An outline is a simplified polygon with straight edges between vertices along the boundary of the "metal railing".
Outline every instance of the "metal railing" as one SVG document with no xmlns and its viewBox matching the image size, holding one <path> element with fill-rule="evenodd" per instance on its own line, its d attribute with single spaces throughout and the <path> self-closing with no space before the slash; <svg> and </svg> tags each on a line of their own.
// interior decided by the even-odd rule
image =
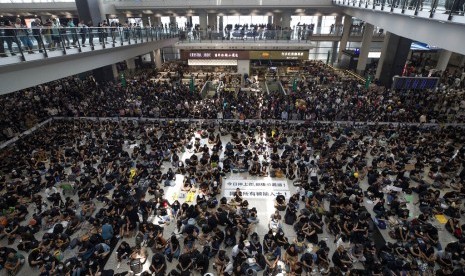
<svg viewBox="0 0 465 276">
<path fill-rule="evenodd" d="M 343 26 L 326 27 L 322 28 L 319 27 L 312 29 L 302 26 L 291 29 L 277 30 L 257 29 L 258 30 L 250 29 L 243 31 L 239 29 L 235 30 L 214 31 L 190 29 L 179 31 L 179 41 L 183 43 L 196 43 L 215 42 L 213 43 L 223 42 L 236 43 L 234 42 L 245 43 L 249 42 L 252 43 L 256 42 L 265 43 L 285 42 L 296 43 L 310 43 L 314 37 L 318 37 L 321 41 L 321 37 L 334 38 L 340 38 L 343 33 Z M 351 37 L 363 36 L 363 27 L 355 25 L 351 27 L 350 34 Z M 379 36 L 384 35 L 377 27 L 374 31 L 374 35 Z"/>
<path fill-rule="evenodd" d="M 0 58 L 16 57 L 12 62 L 24 61 L 83 52 L 123 46 L 134 44 L 151 42 L 169 38 L 177 37 L 179 32 L 175 29 L 167 30 L 161 28 L 115 27 L 54 27 L 42 26 L 44 27 L 22 28 L 0 27 Z M 0 59 L 0 65 L 11 63 L 6 61 L 6 59 Z"/>
<path fill-rule="evenodd" d="M 383 10 L 388 12 L 411 13 L 414 15 L 418 15 L 422 12 L 426 12 L 430 18 L 434 18 L 435 14 L 448 14 L 448 20 L 452 20 L 453 16 L 463 16 L 465 9 L 465 1 L 461 0 L 333 0 L 333 4 L 339 5 L 350 6 L 368 9 L 379 10 Z"/>
</svg>

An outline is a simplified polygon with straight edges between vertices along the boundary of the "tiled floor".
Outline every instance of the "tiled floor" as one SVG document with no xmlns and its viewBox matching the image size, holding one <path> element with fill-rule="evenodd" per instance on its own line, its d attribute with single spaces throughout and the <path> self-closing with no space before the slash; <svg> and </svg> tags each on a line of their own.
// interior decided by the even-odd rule
<svg viewBox="0 0 465 276">
<path fill-rule="evenodd" d="M 251 207 L 256 207 L 258 211 L 258 217 L 260 221 L 255 230 L 259 235 L 261 241 L 264 235 L 268 230 L 268 224 L 270 216 L 274 211 L 274 198 L 270 197 L 261 199 L 250 198 L 246 198 L 249 202 Z M 261 180 L 264 182 L 269 182 L 273 181 L 270 177 L 252 177 L 245 173 L 232 173 L 225 176 L 224 182 L 238 180 Z M 124 263 L 117 269 L 117 263 L 114 251 L 104 269 L 113 269 L 117 274 L 129 270 L 128 264 Z M 456 239 L 446 231 L 444 231 L 444 226 L 440 224 L 435 220 L 430 221 L 440 229 L 440 240 L 443 245 Z M 319 239 L 325 239 L 330 249 L 330 258 L 335 249 L 334 237 L 328 234 L 325 229 L 323 234 L 319 234 Z M 39 275 L 38 271 L 30 268 L 27 264 L 20 270 L 19 275 Z M 283 223 L 284 232 L 290 241 L 295 237 L 295 233 L 292 227 Z M 175 230 L 175 223 L 171 223 L 165 227 L 164 233 L 167 237 Z M 165 188 L 165 193 L 169 200 L 171 194 L 178 189 L 180 182 L 174 187 L 169 187 Z M 418 207 L 410 203 L 407 208 L 411 211 L 412 216 L 417 216 L 419 213 Z M 290 193 L 293 194 L 296 190 L 291 181 L 284 179 L 274 179 L 274 180 L 287 181 Z M 78 249 L 73 250 L 66 250 L 64 253 L 64 259 L 74 256 Z M 369 212 L 373 214 L 372 209 L 373 203 L 366 199 L 364 203 Z M 380 230 L 387 241 L 393 241 L 389 237 L 386 230 Z M 131 245 L 135 244 L 135 238 L 123 238 Z M 144 268 L 148 269 L 152 254 L 149 249 L 149 258 Z M 223 145 L 230 140 L 230 136 L 222 136 Z M 361 182 L 361 186 L 364 190 L 368 187 L 366 179 Z M 168 263 L 168 271 L 175 267 L 176 261 L 172 263 Z M 165 171 L 170 167 L 170 163 L 164 162 Z M 191 153 L 187 152 L 182 156 L 182 159 L 189 157 Z M 418 197 L 414 192 L 413 197 L 413 202 L 418 201 Z M 201 139 L 201 145 L 207 143 L 206 139 Z M 30 215 L 35 207 L 29 206 Z M 42 231 L 35 236 L 38 238 L 42 237 Z M 97 209 L 101 207 L 101 203 L 97 202 Z M 5 245 L 6 241 L 2 239 L 1 244 Z M 357 263 L 356 266 L 362 268 L 361 264 Z M 180 198 L 181 204 L 185 199 Z M 284 218 L 284 211 L 280 213 Z M 210 272 L 215 273 L 212 267 Z M 128 146 L 125 150 L 131 150 Z M 17 245 L 18 241 L 15 242 L 14 247 Z M 325 206 L 328 207 L 328 201 Z M 210 267 L 213 264 L 211 260 Z M 178 177 L 182 177 L 180 174 Z"/>
</svg>

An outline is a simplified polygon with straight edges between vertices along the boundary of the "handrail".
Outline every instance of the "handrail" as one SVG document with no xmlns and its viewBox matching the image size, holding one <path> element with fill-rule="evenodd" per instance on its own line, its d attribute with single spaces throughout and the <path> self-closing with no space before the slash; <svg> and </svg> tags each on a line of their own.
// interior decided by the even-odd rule
<svg viewBox="0 0 465 276">
<path fill-rule="evenodd" d="M 429 18 L 434 18 L 436 14 L 444 14 L 448 15 L 447 20 L 451 21 L 454 16 L 463 16 L 465 7 L 463 7 L 463 3 L 461 0 L 445 1 L 434 0 L 416 1 L 403 0 L 397 1 L 375 0 L 333 0 L 333 5 L 355 7 L 365 9 L 378 10 L 393 13 L 407 14 Z"/>
<path fill-rule="evenodd" d="M 209 85 L 213 82 L 211 81 L 206 81 L 203 86 L 200 93 L 202 98 L 205 98 L 207 87 L 208 89 L 208 85 Z"/>
<path fill-rule="evenodd" d="M 265 86 L 267 93 L 268 96 L 270 94 L 269 89 L 266 78 L 265 80 L 264 83 L 265 81 Z"/>
<path fill-rule="evenodd" d="M 287 95 L 287 93 L 283 86 L 281 81 L 279 81 L 277 82 L 282 92 L 286 97 Z"/>
<path fill-rule="evenodd" d="M 6 52 L 0 53 L 0 57 L 13 57 L 19 55 L 19 60 L 14 58 L 4 59 L 0 59 L 0 64 L 11 64 L 19 61 L 36 60 L 37 56 L 28 54 L 41 54 L 42 58 L 55 57 L 61 54 L 66 55 L 70 53 L 77 53 L 90 51 L 111 47 L 115 47 L 156 41 L 164 39 L 178 37 L 178 29 L 166 29 L 159 27 L 132 27 L 128 26 L 108 27 L 91 27 L 83 26 L 75 27 L 53 26 L 39 26 L 41 27 L 24 28 L 0 27 L 0 39 L 1 43 L 6 42 L 9 54 Z"/>
<path fill-rule="evenodd" d="M 348 70 L 343 70 L 347 73 L 351 75 L 355 78 L 364 83 L 366 82 L 366 78 L 362 77 L 362 76 L 352 71 Z"/>
</svg>

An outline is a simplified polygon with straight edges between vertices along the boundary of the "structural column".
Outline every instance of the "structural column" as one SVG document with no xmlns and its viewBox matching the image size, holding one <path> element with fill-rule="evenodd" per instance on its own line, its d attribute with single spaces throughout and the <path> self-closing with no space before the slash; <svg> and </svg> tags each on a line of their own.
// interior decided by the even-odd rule
<svg viewBox="0 0 465 276">
<path fill-rule="evenodd" d="M 442 49 L 440 53 L 439 58 L 437 62 L 436 69 L 440 71 L 444 71 L 446 69 L 450 59 L 452 52 L 448 50 Z"/>
<path fill-rule="evenodd" d="M 158 27 L 162 25 L 161 21 L 161 17 L 157 16 L 156 17 L 155 15 L 154 20 L 152 23 L 153 26 L 157 26 Z"/>
<path fill-rule="evenodd" d="M 98 3 L 101 1 L 87 0 L 77 0 L 75 1 L 78 13 L 79 19 L 84 21 L 87 25 L 91 21 L 93 26 L 97 26 L 98 23 L 105 19 L 105 16 L 101 14 L 100 4 Z"/>
<path fill-rule="evenodd" d="M 136 66 L 135 58 L 131 58 L 126 60 L 127 68 L 130 70 L 135 70 Z"/>
<path fill-rule="evenodd" d="M 333 34 L 339 35 L 341 33 L 342 19 L 342 15 L 337 15 L 335 19 L 334 27 L 332 31 Z"/>
<path fill-rule="evenodd" d="M 205 33 L 207 29 L 208 23 L 208 17 L 206 12 L 203 12 L 199 14 L 200 35 L 202 39 L 203 38 L 205 37 Z"/>
<path fill-rule="evenodd" d="M 362 45 L 361 47 L 357 65 L 357 73 L 361 75 L 363 75 L 364 72 L 366 68 L 368 58 L 368 54 L 370 50 L 371 43 L 373 35 L 374 27 L 373 25 L 366 22 L 365 21 L 365 26 L 362 41 Z"/>
<path fill-rule="evenodd" d="M 114 63 L 113 65 L 109 65 L 92 70 L 92 74 L 97 82 L 100 83 L 108 82 L 110 81 L 114 81 L 115 77 L 115 74 L 116 66 Z M 117 76 L 117 72 L 116 70 L 116 74 Z M 113 67 L 114 65 L 114 69 Z"/>
<path fill-rule="evenodd" d="M 211 26 L 209 27 L 214 31 L 216 31 L 217 27 L 217 15 L 214 13 L 209 13 L 207 16 L 207 26 Z"/>
<path fill-rule="evenodd" d="M 352 17 L 348 15 L 345 15 L 344 20 L 343 28 L 343 32 L 342 37 L 340 41 L 338 59 L 337 57 L 338 62 L 340 62 L 342 55 L 342 53 L 346 48 L 349 36 L 350 36 L 350 32 L 352 24 Z"/>
<path fill-rule="evenodd" d="M 119 77 L 118 72 L 117 66 L 116 64 L 112 64 L 111 67 L 112 67 L 113 79 L 117 79 Z"/>
<path fill-rule="evenodd" d="M 163 64 L 161 54 L 161 49 L 157 49 L 151 52 L 151 56 L 153 56 L 153 61 L 157 69 L 161 69 Z"/>
<path fill-rule="evenodd" d="M 387 87 L 391 87 L 392 83 L 392 78 L 397 75 L 401 76 L 410 51 L 412 40 L 389 32 L 386 32 L 376 73 L 375 78 L 378 79 L 379 84 Z"/>
<path fill-rule="evenodd" d="M 176 23 L 176 18 L 177 17 L 173 16 L 168 17 L 170 18 L 170 24 L 172 29 L 173 29 L 177 26 Z"/>
<path fill-rule="evenodd" d="M 218 27 L 219 29 L 218 30 L 219 32 L 223 32 L 224 28 L 224 25 L 223 16 L 219 16 L 218 18 L 219 22 Z"/>
<path fill-rule="evenodd" d="M 317 18 L 316 33 L 317 34 L 321 34 L 322 25 L 323 17 L 324 16 L 319 15 Z"/>
<path fill-rule="evenodd" d="M 338 47 L 338 41 L 333 41 L 332 44 L 331 62 L 331 64 L 334 64 L 336 62 L 338 55 L 337 49 Z"/>
<path fill-rule="evenodd" d="M 282 28 L 290 28 L 291 22 L 291 17 L 290 13 L 286 12 L 284 13 L 278 13 L 274 14 L 273 19 L 273 25 L 278 26 L 279 26 Z"/>
</svg>

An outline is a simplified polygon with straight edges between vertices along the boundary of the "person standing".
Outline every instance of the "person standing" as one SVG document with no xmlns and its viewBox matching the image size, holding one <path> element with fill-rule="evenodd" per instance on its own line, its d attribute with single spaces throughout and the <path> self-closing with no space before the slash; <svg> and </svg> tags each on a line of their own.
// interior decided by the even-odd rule
<svg viewBox="0 0 465 276">
<path fill-rule="evenodd" d="M 70 19 L 67 23 L 67 27 L 68 27 L 71 33 L 72 41 L 71 45 L 75 47 L 78 39 L 77 34 L 76 27 L 72 19 Z"/>
<path fill-rule="evenodd" d="M 21 48 L 20 43 L 17 38 L 14 28 L 14 25 L 7 19 L 5 22 L 5 27 L 4 34 L 5 40 L 7 44 L 9 50 L 12 56 L 15 56 L 16 54 L 13 50 L 12 46 L 13 42 L 15 42 L 19 50 Z"/>
<path fill-rule="evenodd" d="M 5 43 L 4 35 L 1 31 L 0 34 L 0 57 L 7 57 L 6 52 L 5 54 L 4 41 Z M 4 21 L 0 21 L 0 28 L 4 29 Z"/>
<path fill-rule="evenodd" d="M 93 22 L 91 21 L 89 21 L 87 25 L 88 29 L 86 30 L 88 30 L 89 38 L 89 42 L 90 46 L 94 47 L 93 38 L 93 31 L 94 27 L 93 26 Z"/>
<path fill-rule="evenodd" d="M 56 18 L 52 20 L 51 32 L 52 38 L 52 50 L 53 50 L 57 47 L 59 47 L 59 45 L 61 42 L 60 32 L 61 30 L 61 26 L 60 22 L 58 18 Z"/>
<path fill-rule="evenodd" d="M 88 27 L 84 22 L 84 20 L 81 20 L 78 25 L 79 29 L 78 28 L 81 38 L 81 43 L 82 47 L 85 47 L 86 37 L 88 29 Z"/>
<path fill-rule="evenodd" d="M 42 34 L 44 35 L 45 41 L 47 44 L 47 48 L 50 49 L 51 49 L 53 44 L 51 34 L 51 29 L 53 24 L 51 19 L 47 19 L 47 20 L 43 25 Z"/>
<path fill-rule="evenodd" d="M 44 45 L 42 37 L 42 24 L 40 19 L 38 18 L 35 19 L 35 20 L 31 22 L 32 34 L 35 39 L 36 39 L 38 46 L 39 52 L 42 53 Z"/>
</svg>

